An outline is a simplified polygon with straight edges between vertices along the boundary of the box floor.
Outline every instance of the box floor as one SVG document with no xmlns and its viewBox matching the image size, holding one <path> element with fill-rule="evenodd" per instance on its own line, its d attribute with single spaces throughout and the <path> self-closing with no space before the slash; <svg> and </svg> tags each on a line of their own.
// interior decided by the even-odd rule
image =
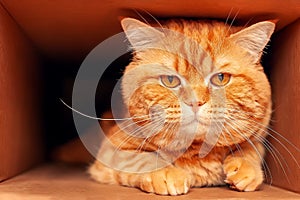
<svg viewBox="0 0 300 200">
<path fill-rule="evenodd" d="M 168 196 L 159 196 L 157 195 L 144 193 L 137 189 L 113 185 L 105 185 L 99 184 L 91 180 L 85 172 L 84 167 L 80 166 L 74 166 L 63 164 L 52 163 L 50 164 L 43 164 L 43 165 L 4 182 L 0 184 L 0 199 L 3 200 L 20 199 L 24 200 L 28 199 L 33 200 L 39 199 L 43 200 L 54 199 L 85 199 L 110 200 L 121 199 L 125 200 L 144 199 L 164 200 L 173 199 L 171 200 L 186 199 L 239 199 L 300 199 L 300 194 L 298 194 L 281 189 L 272 186 L 264 185 L 262 191 L 244 193 L 230 190 L 226 187 L 204 188 L 194 188 L 186 195 L 174 197 Z"/>
</svg>

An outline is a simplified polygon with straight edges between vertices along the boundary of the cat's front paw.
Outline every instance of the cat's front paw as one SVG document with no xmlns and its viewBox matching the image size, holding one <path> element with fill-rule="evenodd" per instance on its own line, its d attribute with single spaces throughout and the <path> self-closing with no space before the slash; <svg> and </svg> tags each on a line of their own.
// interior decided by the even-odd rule
<svg viewBox="0 0 300 200">
<path fill-rule="evenodd" d="M 140 185 L 140 189 L 147 192 L 163 195 L 178 195 L 185 194 L 188 192 L 194 181 L 192 176 L 193 175 L 182 169 L 174 167 L 169 167 L 154 172 L 148 173 L 143 175 L 142 178 Z"/>
<path fill-rule="evenodd" d="M 224 172 L 226 176 L 225 182 L 229 184 L 232 189 L 235 189 L 239 191 L 253 191 L 257 190 L 262 183 L 263 181 L 263 173 L 261 169 L 260 164 L 256 162 L 252 162 L 243 158 L 239 157 L 232 157 L 230 158 L 225 160 L 223 168 L 224 168 Z"/>
</svg>

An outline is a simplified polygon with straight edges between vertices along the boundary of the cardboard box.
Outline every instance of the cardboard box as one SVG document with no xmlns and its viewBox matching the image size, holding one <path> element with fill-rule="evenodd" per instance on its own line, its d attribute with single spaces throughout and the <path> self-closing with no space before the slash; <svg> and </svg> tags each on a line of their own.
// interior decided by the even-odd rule
<svg viewBox="0 0 300 200">
<path fill-rule="evenodd" d="M 0 181 L 4 181 L 0 184 L 0 198 L 2 190 L 4 197 L 10 198 L 20 194 L 37 194 L 31 198 L 50 198 L 53 191 L 52 185 L 44 184 L 49 180 L 58 185 L 63 166 L 50 164 L 35 171 L 27 172 L 19 177 L 12 178 L 16 175 L 35 166 L 48 158 L 46 154 L 54 146 L 72 137 L 66 133 L 69 127 L 64 124 L 72 124 L 71 115 L 61 115 L 64 111 L 58 100 L 59 97 L 71 97 L 67 88 L 67 94 L 62 92 L 66 87 L 66 80 L 74 78 L 77 70 L 85 56 L 99 43 L 105 39 L 121 31 L 118 16 L 129 16 L 138 17 L 134 10 L 145 10 L 158 18 L 179 17 L 214 18 L 220 19 L 235 18 L 236 23 L 243 24 L 269 19 L 278 19 L 277 28 L 268 50 L 268 54 L 264 59 L 273 90 L 274 112 L 272 127 L 295 145 L 300 147 L 299 125 L 300 117 L 300 85 L 299 81 L 300 71 L 300 2 L 296 0 L 279 1 L 281 0 L 227 1 L 200 0 L 172 1 L 161 0 L 149 1 L 63 1 L 31 0 L 25 1 L 9 0 L 1 0 L 0 9 L 0 160 Z M 296 160 L 300 161 L 300 153 L 285 141 L 279 138 L 289 149 L 290 153 L 275 140 L 270 138 L 273 145 L 282 155 L 291 171 L 287 173 L 290 183 L 275 162 L 267 156 L 267 161 L 273 176 L 273 185 L 296 192 L 300 192 L 300 170 L 289 153 L 294 155 Z M 300 198 L 291 193 L 271 188 L 262 193 L 254 193 L 249 196 L 229 192 L 228 195 L 221 195 L 225 192 L 221 188 L 220 197 L 229 198 L 231 194 L 238 198 L 256 198 L 262 195 L 271 199 L 286 197 L 295 198 Z M 76 179 L 72 179 L 79 171 L 75 170 L 61 186 L 66 188 L 72 183 L 72 188 L 76 190 L 76 181 L 79 189 L 86 179 L 86 175 Z M 107 189 L 100 185 L 96 193 L 97 186 L 92 183 L 91 187 L 86 186 L 82 194 L 106 198 L 99 194 Z M 113 190 L 121 193 L 133 191 L 133 195 L 139 195 L 139 191 L 113 186 Z M 73 191 L 63 190 L 59 193 L 65 198 L 80 194 Z M 50 118 L 45 111 L 45 107 L 53 111 Z M 22 191 L 11 189 L 15 186 L 24 187 Z M 193 195 L 201 194 L 201 188 Z M 120 197 L 131 198 L 127 195 Z M 28 183 L 25 188 L 24 183 Z"/>
</svg>

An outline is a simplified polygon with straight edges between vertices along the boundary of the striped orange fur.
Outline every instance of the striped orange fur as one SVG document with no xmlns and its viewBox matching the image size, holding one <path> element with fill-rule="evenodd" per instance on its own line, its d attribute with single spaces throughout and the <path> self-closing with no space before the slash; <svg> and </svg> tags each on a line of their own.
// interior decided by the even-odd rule
<svg viewBox="0 0 300 200">
<path fill-rule="evenodd" d="M 122 20 L 122 26 L 132 46 L 134 54 L 132 62 L 127 66 L 122 82 L 123 100 L 130 116 L 136 126 L 132 131 L 132 135 L 123 130 L 116 124 L 108 129 L 107 135 L 112 147 L 104 141 L 98 156 L 105 156 L 113 162 L 116 151 L 108 148 L 114 148 L 121 152 L 125 151 L 135 153 L 118 161 L 115 166 L 96 160 L 88 171 L 94 179 L 102 183 L 126 185 L 139 188 L 144 191 L 165 195 L 178 195 L 187 193 L 191 187 L 199 187 L 229 184 L 232 188 L 242 191 L 253 191 L 259 188 L 264 179 L 262 165 L 264 153 L 263 141 L 266 135 L 264 129 L 255 125 L 258 123 L 267 126 L 270 120 L 271 108 L 271 93 L 270 86 L 260 62 L 260 57 L 274 30 L 275 24 L 268 21 L 260 22 L 246 28 L 238 27 L 231 27 L 223 22 L 177 19 L 164 21 L 156 28 L 134 19 L 126 18 Z M 166 166 L 145 172 L 141 169 L 155 161 L 155 159 L 171 159 Z M 203 156 L 199 156 L 199 152 L 203 151 L 202 146 L 206 144 L 213 146 Z M 167 30 L 178 33 L 182 38 L 168 38 Z M 168 43 L 168 48 L 150 48 L 161 42 Z M 135 165 L 136 172 L 126 170 L 122 166 Z M 148 152 L 149 157 L 135 158 L 137 154 Z M 172 89 L 174 78 L 180 84 Z M 151 156 L 151 152 L 156 152 L 155 156 Z M 132 163 L 136 158 L 138 162 Z"/>
</svg>

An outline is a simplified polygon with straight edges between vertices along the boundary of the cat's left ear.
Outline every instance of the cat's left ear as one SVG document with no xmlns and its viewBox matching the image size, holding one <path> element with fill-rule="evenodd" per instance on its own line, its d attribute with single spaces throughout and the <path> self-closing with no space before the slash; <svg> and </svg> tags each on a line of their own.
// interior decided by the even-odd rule
<svg viewBox="0 0 300 200">
<path fill-rule="evenodd" d="M 275 23 L 274 23 L 270 21 L 264 21 L 255 24 L 240 31 L 231 35 L 230 36 L 229 38 L 235 43 L 246 50 L 254 60 L 255 64 L 259 62 L 263 52 L 263 50 L 269 41 L 271 36 L 275 29 Z"/>
<path fill-rule="evenodd" d="M 135 50 L 139 50 L 144 49 L 148 47 L 151 47 L 151 45 L 154 45 L 161 40 L 164 35 L 162 32 L 153 27 L 138 20 L 131 18 L 125 18 L 121 20 L 121 24 L 124 31 L 129 41 Z"/>
</svg>

